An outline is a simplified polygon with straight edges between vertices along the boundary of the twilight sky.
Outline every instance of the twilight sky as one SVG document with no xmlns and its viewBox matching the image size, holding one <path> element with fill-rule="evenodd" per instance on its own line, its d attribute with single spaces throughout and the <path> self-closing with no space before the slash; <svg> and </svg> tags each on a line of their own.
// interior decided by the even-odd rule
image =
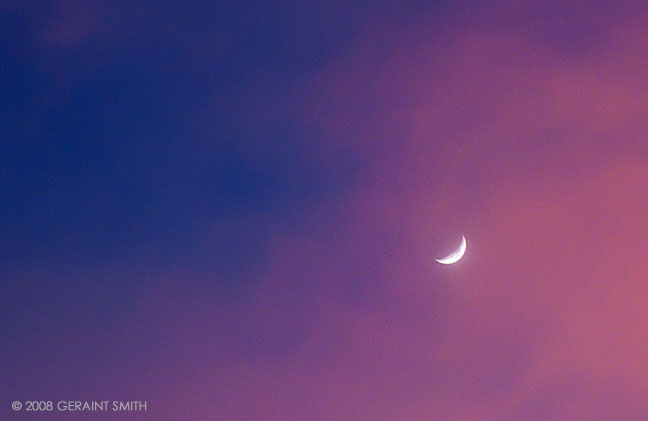
<svg viewBox="0 0 648 421">
<path fill-rule="evenodd" d="M 149 408 L 137 420 L 209 420 L 364 419 L 375 420 L 646 420 L 648 413 L 648 6 L 640 1 L 338 1 L 176 2 L 68 0 L 35 3 L 0 0 L 0 390 L 3 419 L 34 419 L 39 415 L 10 411 L 13 400 L 146 400 Z M 434 262 L 457 246 L 463 233 L 469 242 L 465 257 L 453 266 Z M 53 413 L 51 419 L 131 419 L 132 414 Z"/>
</svg>

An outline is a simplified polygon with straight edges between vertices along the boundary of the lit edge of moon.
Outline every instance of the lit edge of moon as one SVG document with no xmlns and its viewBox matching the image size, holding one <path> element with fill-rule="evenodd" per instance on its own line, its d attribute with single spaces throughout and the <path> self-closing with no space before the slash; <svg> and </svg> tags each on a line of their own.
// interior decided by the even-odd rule
<svg viewBox="0 0 648 421">
<path fill-rule="evenodd" d="M 453 264 L 457 262 L 462 258 L 465 253 L 467 244 L 466 243 L 466 239 L 462 234 L 462 240 L 460 246 L 453 252 L 447 256 L 443 258 L 439 259 L 434 259 L 438 262 L 445 265 Z"/>
</svg>

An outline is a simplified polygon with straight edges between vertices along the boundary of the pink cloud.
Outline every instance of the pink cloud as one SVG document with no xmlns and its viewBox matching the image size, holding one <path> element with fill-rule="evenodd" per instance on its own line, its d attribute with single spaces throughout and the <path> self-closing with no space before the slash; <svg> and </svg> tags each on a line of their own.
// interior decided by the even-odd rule
<svg viewBox="0 0 648 421">
<path fill-rule="evenodd" d="M 212 302 L 190 297 L 192 311 L 180 313 L 176 300 L 184 294 L 160 293 L 143 298 L 135 326 L 164 326 L 171 344 L 155 356 L 170 366 L 168 376 L 161 376 L 155 398 L 160 412 L 187 418 L 280 419 L 538 419 L 645 418 L 648 413 L 645 357 L 648 344 L 644 330 L 648 317 L 646 303 L 648 184 L 647 128 L 641 122 L 648 99 L 642 92 L 646 55 L 639 40 L 645 32 L 636 22 L 647 15 L 617 12 L 607 22 L 605 12 L 587 11 L 595 42 L 591 48 L 571 50 L 567 44 L 588 41 L 588 34 L 551 42 L 541 39 L 544 32 L 567 30 L 571 22 L 548 15 L 521 26 L 494 23 L 522 21 L 538 12 L 536 2 L 521 8 L 509 5 L 479 19 L 460 14 L 456 21 L 443 22 L 426 15 L 411 24 L 396 20 L 371 23 L 352 46 L 310 79 L 296 86 L 287 101 L 299 105 L 291 121 L 307 130 L 318 130 L 328 142 L 313 141 L 313 159 L 332 166 L 345 152 L 361 156 L 367 171 L 350 193 L 306 209 L 310 220 L 294 231 L 277 229 L 273 234 L 269 269 L 259 275 L 257 292 L 243 303 L 232 303 L 224 293 Z M 432 261 L 463 235 L 468 238 L 468 253 L 458 265 L 441 267 Z M 179 272 L 177 286 L 184 277 L 204 276 Z M 137 341 L 135 329 L 123 341 Z"/>
<path fill-rule="evenodd" d="M 352 48 L 300 90 L 303 105 L 300 124 L 320 127 L 337 141 L 322 148 L 330 153 L 351 149 L 367 158 L 371 174 L 348 201 L 338 204 L 356 224 L 341 240 L 368 232 L 390 233 L 395 249 L 375 256 L 381 274 L 360 308 L 323 306 L 321 319 L 341 318 L 312 336 L 309 350 L 302 358 L 308 361 L 328 336 L 340 339 L 337 360 L 350 363 L 337 369 L 334 384 L 347 391 L 346 411 L 372 400 L 375 416 L 389 418 L 390 410 L 424 417 L 439 413 L 450 419 L 554 416 L 558 419 L 619 414 L 646 414 L 640 395 L 646 391 L 643 358 L 647 343 L 642 332 L 648 312 L 642 305 L 646 227 L 643 221 L 648 209 L 648 158 L 643 145 L 647 130 L 638 124 L 648 101 L 640 88 L 646 54 L 621 40 L 640 39 L 642 31 L 628 15 L 617 15 L 609 22 L 600 19 L 595 50 L 572 55 L 534 38 L 543 27 L 539 22 L 531 36 L 528 31 L 448 28 L 437 32 L 423 26 L 381 32 L 371 29 Z M 469 239 L 469 253 L 460 264 L 447 270 L 432 265 L 439 238 L 449 242 L 463 231 Z M 604 395 L 616 400 L 616 407 L 599 404 Z M 627 386 L 627 396 L 615 392 Z"/>
</svg>

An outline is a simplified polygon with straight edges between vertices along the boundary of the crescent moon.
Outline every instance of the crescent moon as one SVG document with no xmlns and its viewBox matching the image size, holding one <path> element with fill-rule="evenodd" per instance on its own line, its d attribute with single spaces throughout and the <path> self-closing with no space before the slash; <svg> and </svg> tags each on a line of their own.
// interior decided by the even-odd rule
<svg viewBox="0 0 648 421">
<path fill-rule="evenodd" d="M 458 262 L 462 258 L 465 253 L 467 244 L 466 243 L 466 239 L 462 234 L 462 240 L 460 246 L 453 252 L 449 255 L 443 258 L 439 259 L 435 259 L 438 263 L 449 265 Z"/>
</svg>

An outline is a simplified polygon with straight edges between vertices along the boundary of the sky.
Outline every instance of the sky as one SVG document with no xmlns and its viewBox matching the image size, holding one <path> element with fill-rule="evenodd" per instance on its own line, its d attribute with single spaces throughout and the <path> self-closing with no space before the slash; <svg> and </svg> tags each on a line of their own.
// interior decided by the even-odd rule
<svg viewBox="0 0 648 421">
<path fill-rule="evenodd" d="M 163 2 L 108 0 L 31 2 L 0 0 L 0 391 L 3 419 L 32 419 L 40 416 L 10 410 L 13 400 L 147 401 L 146 413 L 53 412 L 48 419 L 239 420 L 331 419 L 414 420 L 643 420 L 648 418 L 648 222 L 648 27 L 648 6 L 638 1 L 320 1 Z M 465 256 L 453 266 L 434 262 L 456 248 L 464 234 L 468 243 Z"/>
</svg>

